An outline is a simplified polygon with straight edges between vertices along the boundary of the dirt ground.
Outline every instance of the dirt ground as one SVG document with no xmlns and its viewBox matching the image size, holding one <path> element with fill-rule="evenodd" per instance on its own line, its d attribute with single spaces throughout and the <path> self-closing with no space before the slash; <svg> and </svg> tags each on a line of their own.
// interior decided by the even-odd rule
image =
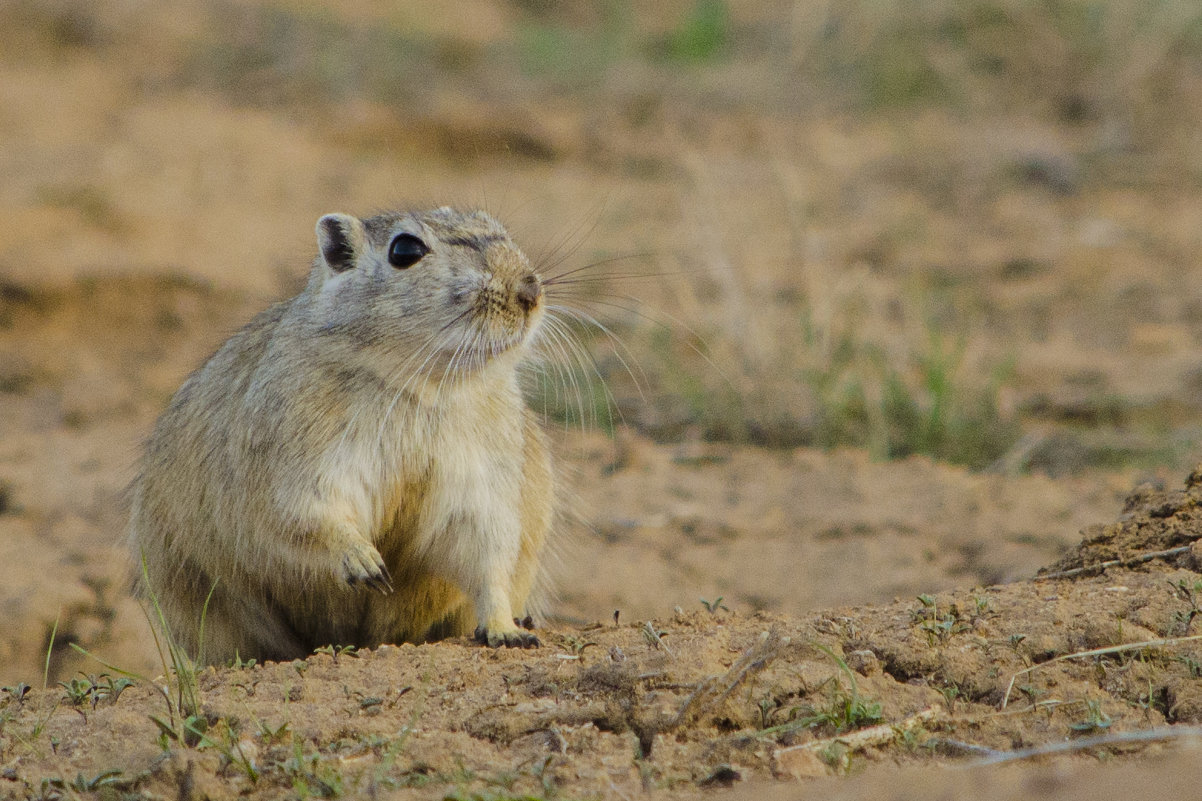
<svg viewBox="0 0 1202 801">
<path fill-rule="evenodd" d="M 693 797 L 725 787 L 736 797 L 793 797 L 801 790 L 851 798 L 888 790 L 892 798 L 919 798 L 936 791 L 966 797 L 1120 798 L 1131 785 L 1169 790 L 1197 778 L 1196 739 L 1202 731 L 1202 650 L 1191 625 L 1202 601 L 1202 470 L 1180 491 L 1134 493 L 1119 522 L 1094 528 L 1056 570 L 1078 572 L 972 589 L 951 590 L 880 604 L 793 615 L 731 611 L 722 604 L 639 620 L 548 627 L 539 651 L 491 650 L 463 641 L 323 653 L 289 663 L 202 670 L 184 692 L 177 680 L 122 679 L 124 675 L 99 662 L 57 687 L 33 691 L 24 682 L 4 687 L 1 755 L 6 793 L 53 797 L 94 792 L 101 797 L 359 796 L 510 798 L 547 797 Z M 1058 753 L 1054 766 L 986 766 Z M 815 783 L 850 774 L 849 786 Z M 1095 567 L 1112 559 L 1138 567 Z M 939 770 L 949 765 L 968 766 L 969 772 Z M 1149 547 L 1169 554 L 1148 560 Z"/>
<path fill-rule="evenodd" d="M 1014 82 L 992 102 L 902 107 L 839 106 L 806 79 L 804 52 L 780 49 L 779 31 L 800 37 L 813 21 L 769 3 L 731 4 L 729 52 L 708 58 L 691 2 L 639 6 L 616 28 L 604 5 L 474 1 L 433 20 L 416 4 L 350 3 L 335 13 L 306 2 L 112 3 L 21 0 L 0 10 L 0 798 L 430 797 L 479 798 L 791 797 L 1122 798 L 1197 788 L 1202 656 L 1195 619 L 1202 603 L 1202 485 L 1192 467 L 1202 459 L 1202 168 L 1190 135 L 1131 112 L 1143 73 L 1090 73 L 1049 100 Z M 539 651 L 490 651 L 462 641 L 317 654 L 301 662 L 202 670 L 191 683 L 166 669 L 143 610 L 129 597 L 123 494 L 142 440 L 184 376 L 267 301 L 297 289 L 313 253 L 312 225 L 321 213 L 446 202 L 489 207 L 542 264 L 603 265 L 607 281 L 579 302 L 619 337 L 582 334 L 605 381 L 600 405 L 619 419 L 612 432 L 547 417 L 573 513 L 557 537 L 558 596 Z M 912 389 L 935 377 L 941 337 L 955 344 L 967 383 L 999 386 L 982 416 L 955 430 L 968 442 L 994 421 L 1014 436 L 967 467 L 926 452 L 900 456 L 868 435 L 860 446 L 816 447 L 852 381 L 900 364 Z M 1046 41 L 1031 71 L 1072 75 Z M 1160 83 L 1194 99 L 1191 72 Z M 930 62 L 943 70 L 955 54 L 939 49 Z M 1080 93 L 1083 112 L 1062 111 Z"/>
</svg>

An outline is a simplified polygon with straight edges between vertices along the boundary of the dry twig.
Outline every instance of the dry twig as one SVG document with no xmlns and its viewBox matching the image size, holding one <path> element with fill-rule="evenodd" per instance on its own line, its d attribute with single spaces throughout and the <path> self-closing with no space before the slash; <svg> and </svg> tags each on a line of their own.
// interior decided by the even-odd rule
<svg viewBox="0 0 1202 801">
<path fill-rule="evenodd" d="M 1053 754 L 1073 752 L 1096 747 L 1101 747 L 1118 744 L 1156 741 L 1188 737 L 1202 737 L 1202 726 L 1172 726 L 1144 730 L 1109 734 L 1077 739 L 1065 742 L 1056 742 L 1030 748 L 1007 752 L 1001 752 L 967 764 L 967 768 L 1015 761 Z"/>
<path fill-rule="evenodd" d="M 1035 581 L 1065 578 L 1096 572 L 1100 572 L 1112 567 L 1129 567 L 1148 562 L 1160 558 L 1181 554 L 1189 551 L 1192 546 L 1187 545 L 1160 551 L 1142 553 L 1138 556 L 1121 559 L 1116 559 L 1056 572 L 1038 575 L 1034 576 Z"/>
<path fill-rule="evenodd" d="M 852 751 L 888 744 L 906 732 L 924 725 L 941 715 L 941 711 L 935 707 L 929 707 L 896 723 L 888 723 L 863 728 L 832 737 L 820 739 L 776 750 L 775 755 L 796 751 L 809 751 L 820 752 L 833 745 L 841 745 Z"/>
<path fill-rule="evenodd" d="M 782 638 L 766 631 L 761 633 L 756 643 L 744 651 L 723 676 L 712 676 L 701 682 L 694 693 L 683 704 L 670 727 L 675 728 L 696 719 L 703 709 L 720 704 L 751 675 L 764 669 L 779 653 L 781 647 L 789 642 L 789 638 Z"/>
<path fill-rule="evenodd" d="M 999 709 L 1005 709 L 1017 678 L 1022 675 L 1027 674 L 1044 667 L 1066 660 L 1111 654 L 1141 649 L 1167 646 L 1202 639 L 1202 634 L 1182 637 L 1159 639 L 1119 645 L 1062 655 L 1016 672 L 1011 678 Z"/>
</svg>

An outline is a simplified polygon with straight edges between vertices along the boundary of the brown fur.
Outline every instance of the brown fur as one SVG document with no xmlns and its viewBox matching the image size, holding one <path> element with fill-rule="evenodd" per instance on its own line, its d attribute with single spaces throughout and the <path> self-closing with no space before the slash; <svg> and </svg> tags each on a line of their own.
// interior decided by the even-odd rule
<svg viewBox="0 0 1202 801">
<path fill-rule="evenodd" d="M 483 213 L 443 209 L 362 219 L 329 214 L 318 223 L 319 255 L 303 292 L 260 313 L 184 383 L 154 428 L 134 486 L 129 541 L 144 572 L 140 592 L 159 606 L 173 639 L 204 662 L 300 657 L 325 644 L 373 645 L 471 633 L 492 645 L 534 646 L 538 639 L 514 626 L 514 615 L 526 615 L 538 587 L 543 546 L 552 519 L 554 489 L 546 438 L 518 391 L 517 370 L 544 311 L 536 275 L 501 226 Z M 419 238 L 430 251 L 414 265 L 389 264 L 390 243 L 402 232 Z"/>
</svg>

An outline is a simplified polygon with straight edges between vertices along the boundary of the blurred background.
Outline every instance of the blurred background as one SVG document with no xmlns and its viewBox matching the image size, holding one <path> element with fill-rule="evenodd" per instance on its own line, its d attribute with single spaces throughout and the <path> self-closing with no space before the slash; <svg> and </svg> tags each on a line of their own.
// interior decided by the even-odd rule
<svg viewBox="0 0 1202 801">
<path fill-rule="evenodd" d="M 750 489 L 727 497 L 729 520 L 712 514 L 735 477 L 720 472 L 688 491 L 655 484 L 662 497 L 691 499 L 688 512 L 649 512 L 616 483 L 595 498 L 591 537 L 605 547 L 674 532 L 713 563 L 736 564 L 720 581 L 704 573 L 704 559 L 678 581 L 755 606 L 796 611 L 823 602 L 866 601 L 931 580 L 895 581 L 858 595 L 739 589 L 740 573 L 757 572 L 728 551 L 749 515 L 780 532 L 809 528 L 838 555 L 884 530 L 902 539 L 879 559 L 943 549 L 905 539 L 943 527 L 967 532 L 945 582 L 1004 580 L 1047 561 L 1088 521 L 1111 518 L 1134 482 L 1173 480 L 1199 458 L 1202 418 L 1202 6 L 1183 0 L 778 1 L 772 0 L 476 0 L 452 4 L 409 2 L 5 0 L 0 12 L 0 547 L 26 571 L 10 582 L 8 655 L 38 652 L 51 622 L 73 608 L 73 636 L 84 642 L 112 637 L 121 577 L 121 486 L 131 477 L 137 444 L 186 373 L 265 302 L 296 291 L 314 252 L 312 227 L 319 214 L 448 203 L 486 208 L 502 219 L 546 273 L 585 268 L 556 301 L 575 310 L 581 353 L 534 376 L 530 401 L 568 431 L 612 444 L 574 447 L 586 496 L 629 463 L 653 473 L 738 465 L 745 484 L 770 483 L 810 504 L 795 512 L 780 498 L 747 508 Z M 589 597 L 583 589 L 567 603 L 581 617 L 636 599 L 616 590 Z M 982 541 L 996 536 L 1037 555 L 981 566 Z M 845 489 L 836 521 L 814 510 Z M 786 483 L 802 472 L 825 494 Z M 67 575 L 48 596 L 45 575 Z"/>
<path fill-rule="evenodd" d="M 310 222 L 323 212 L 449 202 L 487 207 L 512 226 L 535 258 L 620 276 L 590 287 L 589 309 L 631 350 L 632 378 L 597 327 L 583 327 L 616 407 L 596 381 L 579 397 L 543 399 L 558 415 L 621 420 L 662 440 L 689 437 L 779 445 L 860 446 L 883 458 L 922 453 L 971 466 L 1064 473 L 1095 465 L 1186 463 L 1196 456 L 1202 383 L 1199 179 L 1202 169 L 1202 9 L 1182 1 L 789 2 L 496 0 L 458 3 L 435 11 L 417 2 L 179 2 L 11 0 L 0 9 L 1 277 L 17 284 L 108 272 L 175 274 L 274 297 L 294 285 L 311 256 Z"/>
</svg>

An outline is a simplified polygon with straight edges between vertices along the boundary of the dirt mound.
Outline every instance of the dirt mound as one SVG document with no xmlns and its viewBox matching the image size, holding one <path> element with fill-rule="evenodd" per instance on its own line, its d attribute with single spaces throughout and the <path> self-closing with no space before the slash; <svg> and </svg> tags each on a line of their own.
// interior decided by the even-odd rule
<svg viewBox="0 0 1202 801">
<path fill-rule="evenodd" d="M 1149 483 L 1141 484 L 1125 500 L 1122 516 L 1114 523 L 1089 526 L 1084 530 L 1081 544 L 1057 563 L 1041 572 L 1046 575 L 1075 574 L 1099 570 L 1102 566 L 1131 565 L 1155 559 L 1164 559 L 1183 566 L 1197 566 L 1202 554 L 1194 545 L 1202 536 L 1202 513 L 1198 508 L 1202 495 L 1202 465 L 1189 475 L 1182 490 L 1165 491 Z"/>
</svg>

